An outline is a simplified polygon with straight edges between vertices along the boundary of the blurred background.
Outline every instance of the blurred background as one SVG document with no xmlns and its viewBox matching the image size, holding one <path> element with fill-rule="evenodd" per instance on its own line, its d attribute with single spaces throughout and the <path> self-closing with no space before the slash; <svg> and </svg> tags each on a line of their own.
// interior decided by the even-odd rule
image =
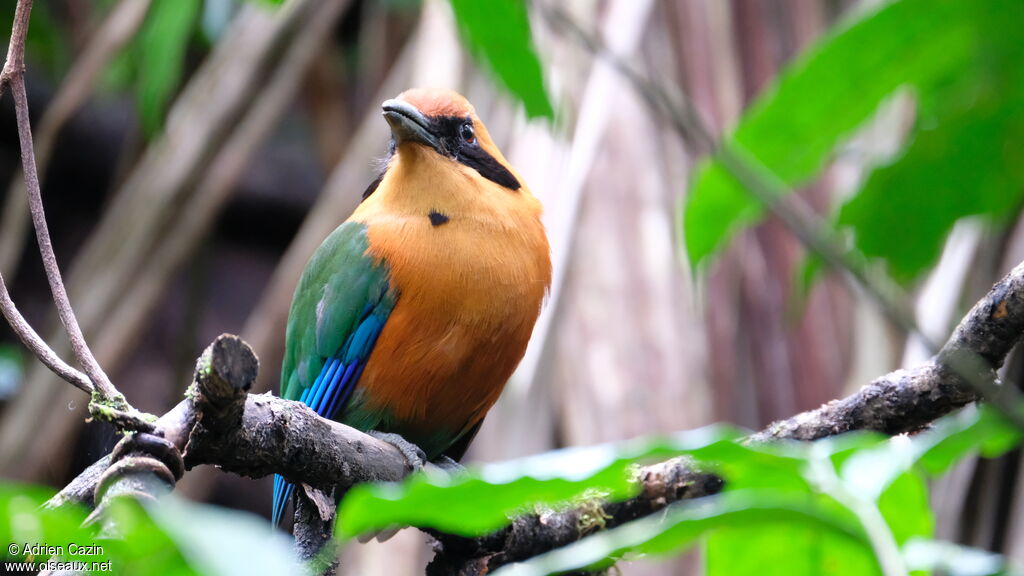
<svg viewBox="0 0 1024 576">
<path fill-rule="evenodd" d="M 712 263 L 693 272 L 681 245 L 680 214 L 696 159 L 628 81 L 557 22 L 531 10 L 534 39 L 555 111 L 555 120 L 528 120 L 521 107 L 466 51 L 447 0 L 292 0 L 280 6 L 240 0 L 35 0 L 28 49 L 28 85 L 44 199 L 56 249 L 79 320 L 101 364 L 137 409 L 160 414 L 180 400 L 199 352 L 222 331 L 243 335 L 262 359 L 258 392 L 276 390 L 286 313 L 297 277 L 316 245 L 354 209 L 390 136 L 379 103 L 411 86 L 448 86 L 466 94 L 511 162 L 545 205 L 557 279 L 526 358 L 466 457 L 469 462 L 502 460 L 564 446 L 613 441 L 726 421 L 755 429 L 841 396 L 895 368 L 927 360 L 924 351 L 839 278 L 825 275 L 805 295 L 797 288 L 805 250 L 773 217 L 737 235 Z M 851 0 L 575 0 L 558 4 L 577 25 L 668 91 L 688 95 L 705 123 L 717 133 L 727 132 L 784 65 L 831 28 L 877 3 Z M 85 398 L 29 357 L 4 324 L 0 329 L 0 477 L 60 487 L 116 442 L 108 426 L 86 424 Z M 957 223 L 936 266 L 914 288 L 924 330 L 941 342 L 970 305 L 1024 256 L 1024 235 L 1013 214 L 998 228 L 971 219 Z M 939 537 L 1021 557 L 1024 552 L 1019 451 L 996 461 L 967 460 L 933 489 Z M 13 107 L 7 94 L 0 113 L 0 268 L 28 319 L 66 353 L 24 206 Z M 898 94 L 838 149 L 822 176 L 799 192 L 807 203 L 826 216 L 856 189 L 871 168 L 898 153 L 916 116 L 912 99 Z M 346 574 L 420 574 L 430 554 L 423 535 L 408 529 L 386 544 L 357 545 L 344 553 Z M 202 468 L 186 475 L 179 492 L 196 499 L 269 516 L 270 478 L 255 481 Z M 686 574 L 701 561 L 692 556 L 666 563 L 621 565 L 624 574 Z M 13 2 L 0 9 L 0 30 L 10 31 Z M 1018 382 L 1024 364 L 1013 359 L 1005 375 Z"/>
</svg>

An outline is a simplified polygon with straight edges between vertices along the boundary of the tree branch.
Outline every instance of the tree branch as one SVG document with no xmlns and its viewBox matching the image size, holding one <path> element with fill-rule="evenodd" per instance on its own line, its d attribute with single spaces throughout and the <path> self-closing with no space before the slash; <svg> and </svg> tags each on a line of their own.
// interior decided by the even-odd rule
<svg viewBox="0 0 1024 576">
<path fill-rule="evenodd" d="M 53 251 L 42 202 L 33 148 L 32 135 L 24 78 L 25 64 L 24 58 L 25 42 L 31 14 L 32 0 L 19 0 L 16 8 L 13 28 L 6 61 L 0 76 L 0 95 L 5 85 L 10 85 L 14 99 L 23 170 L 30 209 L 43 263 L 60 319 L 66 330 L 76 357 L 92 384 L 91 389 L 105 399 L 127 406 L 90 351 L 70 304 Z M 57 365 L 60 369 L 54 371 L 77 387 L 81 387 L 77 377 L 55 362 L 56 354 L 50 350 L 44 354 L 50 361 L 43 360 L 47 366 Z M 42 341 L 36 335 L 30 347 L 34 352 Z M 8 313 L 13 304 L 7 306 L 5 302 L 5 316 L 10 320 Z M 5 301 L 10 301 L 5 287 Z M 14 317 L 23 319 L 15 310 Z"/>
<path fill-rule="evenodd" d="M 35 142 L 35 155 L 39 176 L 45 180 L 48 165 L 61 129 L 92 93 L 94 86 L 107 64 L 138 31 L 151 4 L 151 0 L 121 0 L 109 10 L 103 21 L 91 35 L 90 39 L 78 56 L 54 97 L 48 104 L 37 127 Z M 24 180 L 20 173 L 12 179 L 0 220 L 0 273 L 14 274 L 24 245 L 25 231 L 28 222 L 27 205 Z"/>
<path fill-rule="evenodd" d="M 531 514 L 517 517 L 505 528 L 481 538 L 466 538 L 431 532 L 436 540 L 434 545 L 435 557 L 427 567 L 427 576 L 480 576 L 509 563 L 521 561 L 576 541 L 596 532 L 614 528 L 663 509 L 674 502 L 706 496 L 719 492 L 723 485 L 722 480 L 714 475 L 698 471 L 686 458 L 678 458 L 643 468 L 639 474 L 640 494 L 629 500 L 613 503 L 597 501 L 581 507 L 557 513 Z"/>
<path fill-rule="evenodd" d="M 304 484 L 327 493 L 359 483 L 401 480 L 413 470 L 399 448 L 342 424 L 322 418 L 304 404 L 264 394 L 256 395 L 246 393 L 257 373 L 257 361 L 249 346 L 236 336 L 223 335 L 211 344 L 199 359 L 193 384 L 186 393 L 186 398 L 154 424 L 155 433 L 171 442 L 183 455 L 186 470 L 204 464 L 215 465 L 226 471 L 254 478 L 279 473 L 295 484 Z M 104 465 L 96 463 L 76 478 L 48 503 L 54 507 L 70 501 L 88 504 Z"/>
<path fill-rule="evenodd" d="M 8 79 L 14 98 L 26 188 L 29 198 L 29 205 L 43 263 L 60 319 L 68 335 L 76 358 L 100 395 L 108 399 L 117 398 L 119 394 L 92 354 L 86 342 L 70 304 L 53 249 L 44 212 L 34 158 L 31 128 L 22 66 L 16 69 Z"/>
<path fill-rule="evenodd" d="M 25 42 L 29 26 L 32 4 L 32 0 L 19 0 L 16 6 L 7 56 L 4 66 L 0 75 L 0 96 L 2 96 L 6 85 L 10 83 L 15 76 L 23 74 L 25 66 L 24 56 Z"/>
<path fill-rule="evenodd" d="M 302 403 L 246 392 L 256 377 L 256 360 L 249 347 L 237 337 L 224 335 L 217 339 L 198 360 L 194 383 L 183 401 L 154 424 L 155 431 L 183 453 L 186 468 L 212 463 L 225 471 L 256 478 L 276 473 L 329 495 L 357 483 L 401 480 L 412 470 L 398 448 L 340 423 L 323 419 Z M 976 393 L 943 360 L 959 354 L 970 354 L 998 367 L 1024 335 L 1024 262 L 994 286 L 963 319 L 934 362 L 907 370 L 898 370 L 875 380 L 853 395 L 774 424 L 748 439 L 757 442 L 781 439 L 811 440 L 855 430 L 872 430 L 889 434 L 918 431 L 937 419 L 977 399 Z M 563 512 L 526 515 L 516 518 L 507 527 L 483 538 L 469 539 L 434 533 L 436 555 L 427 573 L 475 575 L 566 545 L 597 531 L 611 528 L 660 510 L 678 501 L 713 494 L 723 487 L 722 479 L 697 469 L 683 457 L 640 469 L 641 495 L 622 502 L 595 502 Z M 50 501 L 52 507 L 71 501 L 89 504 L 112 459 L 106 458 L 94 464 Z M 300 529 L 306 536 L 305 541 L 324 544 L 323 523 L 316 524 L 318 506 L 306 507 Z M 311 558 L 312 547 L 302 553 Z"/>
<path fill-rule="evenodd" d="M 945 362 L 950 358 L 967 355 L 983 359 L 993 367 L 1000 366 L 1009 352 L 1024 336 L 1024 263 L 1021 263 L 991 289 L 962 320 L 934 362 L 906 370 L 898 370 L 876 379 L 855 394 L 774 424 L 748 438 L 752 443 L 784 439 L 808 441 L 856 430 L 871 430 L 891 435 L 921 430 L 937 419 L 976 400 L 977 395 L 964 379 Z M 594 531 L 593 522 L 583 521 L 587 518 L 601 518 L 600 529 L 610 528 L 662 509 L 675 502 L 716 493 L 724 485 L 719 478 L 695 469 L 686 459 L 675 459 L 641 469 L 641 496 L 619 503 L 599 503 L 561 513 L 518 517 L 507 527 L 483 538 L 469 539 L 437 534 L 436 555 L 427 574 L 481 575 L 511 562 L 519 561 L 579 540 Z"/>
</svg>

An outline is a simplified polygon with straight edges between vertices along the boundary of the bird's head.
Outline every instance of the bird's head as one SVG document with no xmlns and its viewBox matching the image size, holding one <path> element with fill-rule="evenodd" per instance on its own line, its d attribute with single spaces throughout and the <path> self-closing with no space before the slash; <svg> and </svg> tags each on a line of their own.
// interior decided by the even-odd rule
<svg viewBox="0 0 1024 576">
<path fill-rule="evenodd" d="M 508 167 L 508 163 L 492 140 L 486 128 L 477 116 L 473 106 L 461 95 L 451 90 L 418 88 L 405 91 L 395 98 L 385 101 L 382 106 L 383 115 L 391 128 L 394 151 L 398 154 L 412 146 L 422 147 L 475 170 L 486 179 L 511 190 L 518 190 L 521 186 L 519 180 Z"/>
</svg>

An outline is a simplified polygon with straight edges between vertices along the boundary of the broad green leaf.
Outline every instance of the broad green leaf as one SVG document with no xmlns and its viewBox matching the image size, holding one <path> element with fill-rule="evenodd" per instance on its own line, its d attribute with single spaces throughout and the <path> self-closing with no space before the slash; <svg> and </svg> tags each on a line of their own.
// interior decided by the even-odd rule
<svg viewBox="0 0 1024 576">
<path fill-rule="evenodd" d="M 605 565 L 628 554 L 658 556 L 677 553 L 711 530 L 726 528 L 756 527 L 764 531 L 784 530 L 794 526 L 808 526 L 819 532 L 841 536 L 870 555 L 870 547 L 863 532 L 850 516 L 829 499 L 808 494 L 797 495 L 787 492 L 780 493 L 769 490 L 752 490 L 729 492 L 698 500 L 674 505 L 663 514 L 653 515 L 589 537 L 570 545 L 534 558 L 521 564 L 511 565 L 495 572 L 495 576 L 536 576 Z"/>
<path fill-rule="evenodd" d="M 99 573 L 113 573 L 131 576 L 190 576 L 194 575 L 217 576 L 259 574 L 301 574 L 303 569 L 295 563 L 291 546 L 287 538 L 271 530 L 263 519 L 247 514 L 184 502 L 172 496 L 144 509 L 137 501 L 125 498 L 112 501 L 107 509 L 117 532 L 115 540 L 96 535 L 97 525 L 81 526 L 88 512 L 83 508 L 69 504 L 53 510 L 40 508 L 53 494 L 52 490 L 24 485 L 0 484 L 0 540 L 5 543 L 0 559 L 14 561 L 95 562 Z M 17 553 L 10 545 L 17 543 Z"/>
<path fill-rule="evenodd" d="M 541 65 L 533 45 L 530 25 L 526 4 L 523 0 L 451 0 L 451 5 L 463 37 L 472 54 L 496 75 L 507 90 L 522 102 L 529 117 L 553 117 L 553 110 L 545 88 Z"/>
<path fill-rule="evenodd" d="M 939 439 L 920 458 L 921 465 L 928 473 L 935 475 L 943 473 L 966 455 L 973 452 L 979 452 L 983 457 L 993 458 L 1001 455 L 1019 444 L 1022 438 L 1022 433 L 990 406 L 982 405 L 976 409 L 968 408 L 955 415 L 944 418 L 937 423 L 933 432 Z"/>
<path fill-rule="evenodd" d="M 1012 1 L 966 2 L 955 0 L 905 0 L 888 3 L 858 21 L 840 28 L 803 54 L 794 64 L 783 71 L 774 86 L 759 97 L 738 125 L 728 145 L 743 150 L 788 185 L 797 186 L 810 180 L 823 166 L 835 146 L 873 113 L 879 104 L 901 86 L 912 86 L 923 98 L 943 88 L 978 62 L 979 54 L 989 53 L 991 46 L 987 41 L 989 15 L 1019 11 Z M 762 209 L 715 157 L 700 164 L 683 217 L 684 237 L 691 264 L 698 265 L 736 230 L 759 219 Z M 886 230 L 889 238 L 894 230 L 900 230 L 901 242 L 911 234 L 906 228 L 909 213 L 899 227 Z"/>
<path fill-rule="evenodd" d="M 970 407 L 936 421 L 929 430 L 912 436 L 897 436 L 875 445 L 852 451 L 839 462 L 842 480 L 857 496 L 876 501 L 895 480 L 918 466 L 933 475 L 943 472 L 969 452 L 978 451 L 989 457 L 997 456 L 1017 445 L 1022 434 L 989 406 L 983 405 L 979 408 Z"/>
<path fill-rule="evenodd" d="M 189 562 L 171 537 L 152 519 L 150 515 L 137 501 L 127 498 L 120 498 L 110 502 L 107 512 L 118 529 L 118 539 L 107 541 L 105 546 L 113 556 L 114 573 L 134 576 L 142 576 L 160 574 L 171 576 L 198 576 L 203 573 Z M 230 550 L 225 549 L 224 554 L 232 554 Z"/>
<path fill-rule="evenodd" d="M 512 515 L 531 511 L 535 505 L 556 505 L 596 496 L 622 500 L 632 495 L 636 488 L 630 473 L 633 462 L 651 459 L 663 459 L 699 448 L 725 444 L 739 435 L 737 431 L 722 427 L 710 427 L 661 439 L 648 439 L 612 445 L 565 449 L 506 463 L 491 465 L 453 477 L 418 474 L 402 483 L 358 486 L 349 491 L 340 506 L 337 531 L 342 538 L 395 525 L 408 525 L 434 528 L 448 533 L 475 536 L 491 532 L 507 524 Z"/>
<path fill-rule="evenodd" d="M 813 459 L 828 458 L 836 464 L 861 450 L 870 449 L 885 441 L 887 437 L 879 434 L 863 432 L 854 432 L 813 442 L 783 441 L 753 444 L 742 441 L 718 443 L 687 452 L 689 456 L 700 462 L 703 468 L 716 472 L 726 479 L 725 490 L 742 490 L 754 488 L 767 488 L 805 493 L 813 490 L 814 483 L 808 473 L 808 465 Z"/>
<path fill-rule="evenodd" d="M 917 131 L 906 152 L 892 163 L 874 171 L 860 192 L 841 207 L 838 224 L 854 228 L 857 248 L 867 256 L 884 258 L 893 277 L 905 281 L 913 279 L 937 260 L 947 234 L 958 219 L 966 216 L 981 215 L 997 221 L 1005 221 L 1017 214 L 1024 195 L 1024 148 L 1018 144 L 1024 140 L 1024 73 L 1006 74 L 1019 66 L 1008 62 L 996 65 L 980 61 L 971 74 L 966 74 L 956 88 L 944 89 L 934 114 L 919 120 L 926 128 Z M 1024 58 L 1023 40 L 1014 52 L 979 55 L 979 59 L 1012 56 L 1015 64 Z M 1024 20 L 1024 5 L 1017 5 L 1016 16 L 1004 15 L 1007 23 L 1016 18 Z M 1014 33 L 996 28 L 988 32 L 995 35 Z M 899 241 L 893 241 L 893 232 L 897 229 Z"/>
<path fill-rule="evenodd" d="M 304 574 L 296 561 L 289 539 L 270 528 L 264 519 L 245 513 L 187 502 L 168 495 L 158 502 L 144 507 L 130 498 L 113 501 L 109 512 L 113 517 L 122 538 L 105 544 L 112 551 L 115 572 L 121 574 L 139 574 L 224 576 L 258 574 Z"/>
<path fill-rule="evenodd" d="M 137 39 L 138 59 L 136 97 L 143 128 L 150 137 L 159 131 L 168 104 L 182 77 L 186 50 L 199 13 L 202 0 L 155 0 Z"/>
<path fill-rule="evenodd" d="M 869 548 L 862 543 L 820 528 L 815 522 L 801 522 L 772 525 L 732 526 L 713 531 L 707 537 L 705 547 L 706 576 L 864 576 L 879 574 L 878 564 Z"/>
<path fill-rule="evenodd" d="M 843 459 L 840 466 L 842 479 L 856 494 L 875 500 L 898 477 L 917 466 L 932 475 L 941 474 L 970 452 L 978 452 L 987 457 L 997 457 L 1020 443 L 1022 434 L 989 405 L 965 408 L 933 423 L 929 430 L 910 436 L 903 435 L 884 440 L 876 445 L 853 451 Z"/>
<path fill-rule="evenodd" d="M 688 455 L 700 462 L 703 467 L 720 475 L 726 480 L 725 491 L 769 488 L 779 491 L 790 491 L 798 493 L 808 493 L 811 487 L 802 474 L 808 452 L 808 445 L 793 443 L 779 443 L 755 445 L 748 445 L 741 442 L 723 442 L 687 452 Z"/>
<path fill-rule="evenodd" d="M 923 477 L 919 473 L 909 472 L 901 475 L 889 485 L 878 500 L 878 508 L 888 525 L 894 539 L 900 545 L 915 537 L 931 537 L 934 533 L 935 524 L 928 500 L 928 487 Z"/>
<path fill-rule="evenodd" d="M 44 550 L 63 545 L 62 554 L 68 554 L 67 544 L 74 543 L 83 545 L 93 541 L 92 533 L 80 527 L 87 514 L 85 509 L 69 505 L 55 510 L 44 510 L 39 507 L 54 494 L 52 490 L 33 486 L 17 484 L 0 484 L 0 541 L 4 546 L 0 558 L 6 560 L 25 561 L 30 559 L 43 562 L 52 555 Z"/>
</svg>

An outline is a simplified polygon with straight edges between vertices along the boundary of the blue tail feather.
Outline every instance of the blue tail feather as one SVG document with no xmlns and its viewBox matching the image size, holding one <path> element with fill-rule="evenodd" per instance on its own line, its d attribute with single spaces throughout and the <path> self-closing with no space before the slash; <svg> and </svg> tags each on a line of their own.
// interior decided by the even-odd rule
<svg viewBox="0 0 1024 576">
<path fill-rule="evenodd" d="M 274 480 L 274 491 L 272 515 L 272 520 L 273 526 L 279 526 L 283 517 L 284 511 L 290 499 L 294 489 L 294 484 L 288 483 L 281 475 L 275 475 Z"/>
<path fill-rule="evenodd" d="M 394 303 L 384 299 L 389 290 L 385 283 L 376 302 L 368 303 L 361 316 L 358 324 L 350 334 L 341 348 L 334 356 L 325 359 L 319 373 L 312 383 L 301 391 L 299 401 L 309 406 L 320 416 L 333 419 L 345 406 L 365 368 L 370 354 Z M 287 506 L 294 492 L 294 484 L 287 482 L 281 475 L 275 475 L 274 486 L 272 520 L 274 526 L 279 526 Z"/>
</svg>

